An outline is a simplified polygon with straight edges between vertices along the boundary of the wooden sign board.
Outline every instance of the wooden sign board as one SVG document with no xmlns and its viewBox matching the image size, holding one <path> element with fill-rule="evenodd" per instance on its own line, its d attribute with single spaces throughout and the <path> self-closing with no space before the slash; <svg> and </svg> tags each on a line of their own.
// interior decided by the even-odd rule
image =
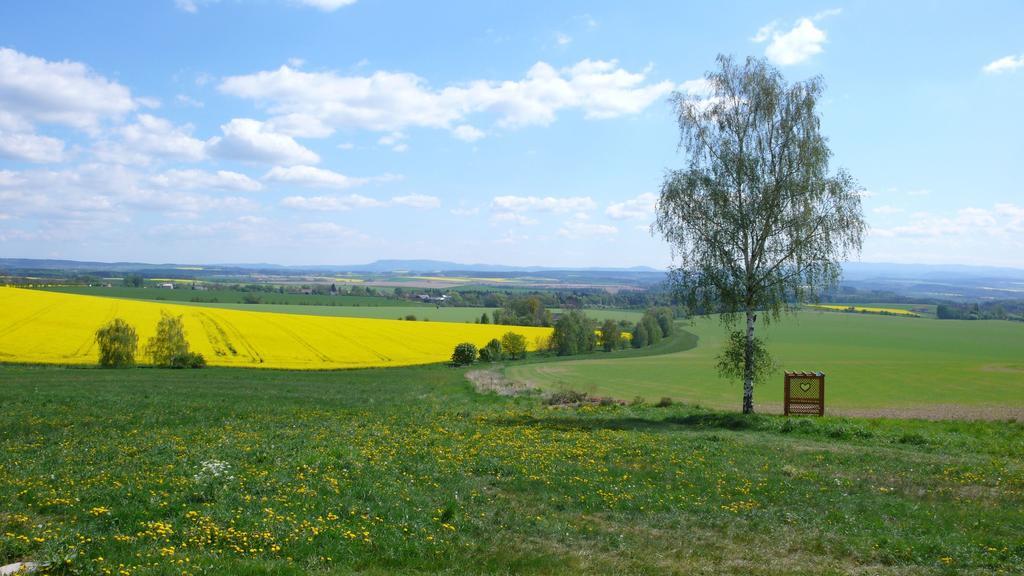
<svg viewBox="0 0 1024 576">
<path fill-rule="evenodd" d="M 785 415 L 824 415 L 824 373 L 818 372 L 785 372 L 785 381 L 784 410 Z"/>
</svg>

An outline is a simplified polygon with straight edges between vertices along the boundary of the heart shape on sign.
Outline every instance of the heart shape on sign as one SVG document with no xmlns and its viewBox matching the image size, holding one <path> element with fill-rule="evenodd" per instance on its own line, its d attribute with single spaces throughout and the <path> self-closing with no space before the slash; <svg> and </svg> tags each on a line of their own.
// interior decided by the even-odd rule
<svg viewBox="0 0 1024 576">
<path fill-rule="evenodd" d="M 800 383 L 799 387 L 803 392 L 807 392 L 809 391 L 811 387 L 811 383 L 806 381 Z"/>
</svg>

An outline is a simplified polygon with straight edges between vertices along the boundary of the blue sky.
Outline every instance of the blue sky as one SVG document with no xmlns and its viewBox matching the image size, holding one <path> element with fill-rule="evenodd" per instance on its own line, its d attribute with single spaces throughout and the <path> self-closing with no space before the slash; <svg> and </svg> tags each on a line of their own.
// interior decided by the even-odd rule
<svg viewBox="0 0 1024 576">
<path fill-rule="evenodd" d="M 833 165 L 847 168 L 865 188 L 863 206 L 871 228 L 862 261 L 982 264 L 1024 267 L 1024 33 L 1024 3 L 987 1 L 982 8 L 935 2 L 766 3 L 594 2 L 390 2 L 382 0 L 164 0 L 74 3 L 34 1 L 0 3 L 0 256 L 162 262 L 362 263 L 380 258 L 429 258 L 469 262 L 563 266 L 664 266 L 671 261 L 668 246 L 650 234 L 651 206 L 666 169 L 683 166 L 668 97 L 673 90 L 700 92 L 700 79 L 719 53 L 768 57 L 791 81 L 822 74 L 828 87 L 820 112 L 835 155 Z"/>
</svg>

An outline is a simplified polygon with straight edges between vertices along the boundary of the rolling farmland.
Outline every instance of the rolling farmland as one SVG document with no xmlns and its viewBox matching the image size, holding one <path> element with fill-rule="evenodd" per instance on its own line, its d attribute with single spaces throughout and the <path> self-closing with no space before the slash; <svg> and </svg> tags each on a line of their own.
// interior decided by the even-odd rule
<svg viewBox="0 0 1024 576">
<path fill-rule="evenodd" d="M 440 362 L 449 358 L 456 343 L 467 341 L 480 345 L 511 330 L 526 336 L 528 347 L 533 348 L 537 339 L 548 336 L 550 329 L 437 322 L 424 322 L 266 313 L 65 294 L 0 287 L 0 361 L 51 364 L 94 364 L 98 354 L 93 338 L 96 328 L 116 317 L 124 318 L 136 327 L 140 340 L 140 349 L 153 332 L 162 312 L 183 317 L 186 334 L 193 350 L 203 354 L 211 365 L 266 368 L 321 369 L 396 366 Z"/>
<path fill-rule="evenodd" d="M 826 372 L 827 407 L 854 411 L 924 407 L 940 410 L 947 406 L 1002 407 L 1024 408 L 1024 324 L 1001 321 L 961 321 L 823 312 L 804 312 L 759 329 L 780 368 L 770 381 L 755 389 L 755 401 L 764 409 L 781 410 L 783 369 Z M 652 401 L 666 395 L 680 401 L 721 408 L 737 408 L 742 387 L 719 378 L 715 366 L 725 332 L 715 319 L 699 319 L 685 328 L 700 337 L 695 349 L 670 354 L 638 358 L 577 360 L 547 364 L 520 365 L 507 368 L 508 377 L 549 389 L 568 388 L 626 399 L 640 396 Z"/>
</svg>

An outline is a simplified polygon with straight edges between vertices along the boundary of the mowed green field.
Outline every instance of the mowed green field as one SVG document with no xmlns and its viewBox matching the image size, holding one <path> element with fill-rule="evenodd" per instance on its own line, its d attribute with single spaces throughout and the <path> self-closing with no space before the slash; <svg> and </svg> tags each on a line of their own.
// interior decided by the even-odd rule
<svg viewBox="0 0 1024 576">
<path fill-rule="evenodd" d="M 451 322 L 473 322 L 479 319 L 483 313 L 493 315 L 494 307 L 443 307 L 381 297 L 284 294 L 256 292 L 252 293 L 236 290 L 215 290 L 201 291 L 122 287 L 107 288 L 101 287 L 70 286 L 45 288 L 50 291 L 117 298 L 172 301 L 177 303 L 218 308 L 309 315 L 389 319 L 399 319 L 412 314 L 419 320 Z M 642 317 L 643 312 L 634 310 L 586 310 L 588 316 L 601 320 L 608 318 L 635 322 Z M 261 304 L 243 304 L 244 296 L 254 294 L 261 297 Z M 194 298 L 208 300 L 216 298 L 218 302 L 200 301 L 190 301 Z"/>
<path fill-rule="evenodd" d="M 617 575 L 923 575 L 1024 573 L 1024 424 L 1005 422 L 929 422 L 826 417 L 794 419 L 712 412 L 686 407 L 589 406 L 551 410 L 535 396 L 508 398 L 474 393 L 460 369 L 437 366 L 325 372 L 262 371 L 222 368 L 199 370 L 112 370 L 0 366 L 0 564 L 29 560 L 48 563 L 49 574 L 194 575 L 612 574 Z"/>
<path fill-rule="evenodd" d="M 351 306 L 370 306 L 379 307 L 402 306 L 412 307 L 417 305 L 380 296 L 363 296 L 261 292 L 250 292 L 241 290 L 214 288 L 203 290 L 192 290 L 188 288 L 169 289 L 150 287 L 51 286 L 39 289 L 55 292 L 107 297 L 175 302 L 184 304 L 198 302 L 221 304 L 243 304 L 247 296 L 258 296 L 263 305 L 344 307 Z M 187 286 L 190 281 L 181 281 L 180 285 Z M 343 290 L 346 285 L 339 285 Z"/>
<path fill-rule="evenodd" d="M 425 305 L 395 306 L 378 306 L 366 305 L 344 306 L 288 305 L 261 304 L 213 303 L 181 302 L 183 304 L 240 310 L 294 314 L 389 319 L 399 319 L 412 314 L 420 321 L 425 320 L 444 322 L 476 322 L 485 312 L 490 318 L 496 309 L 485 307 L 441 307 Z M 587 316 L 601 320 L 608 318 L 635 322 L 642 317 L 643 311 L 627 310 L 585 310 Z M 553 313 L 561 310 L 553 309 Z"/>
<path fill-rule="evenodd" d="M 959 321 L 826 312 L 803 312 L 759 329 L 780 369 L 766 384 L 755 389 L 755 401 L 761 410 L 780 411 L 783 394 L 783 371 L 821 371 L 826 373 L 826 406 L 842 410 L 956 406 L 1024 408 L 1024 324 L 1002 321 Z M 606 360 L 596 359 L 508 367 L 507 376 L 549 389 L 570 388 L 629 400 L 639 395 L 653 401 L 664 396 L 705 406 L 738 409 L 741 398 L 741 384 L 718 378 L 715 365 L 726 332 L 716 319 L 699 319 L 684 328 L 699 336 L 697 348 L 672 354 L 639 358 Z"/>
</svg>

